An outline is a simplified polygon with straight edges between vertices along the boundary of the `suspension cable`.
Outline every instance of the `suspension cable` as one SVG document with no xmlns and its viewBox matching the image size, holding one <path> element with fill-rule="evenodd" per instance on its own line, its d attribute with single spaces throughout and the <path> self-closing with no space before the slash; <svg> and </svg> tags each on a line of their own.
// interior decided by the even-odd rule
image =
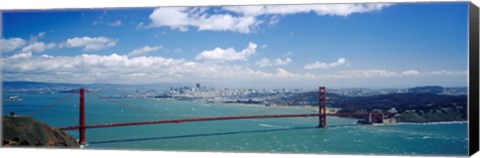
<svg viewBox="0 0 480 158">
<path fill-rule="evenodd" d="M 173 115 L 166 113 L 156 111 L 149 109 L 147 109 L 140 107 L 128 104 L 129 103 L 126 103 L 112 99 L 108 98 L 106 98 L 95 92 L 91 91 L 86 91 L 91 94 L 92 94 L 101 99 L 116 103 L 117 104 L 128 107 L 134 109 L 136 109 L 144 112 L 158 114 L 166 116 L 179 116 L 177 115 Z"/>
<path fill-rule="evenodd" d="M 75 93 L 70 93 L 70 94 L 58 100 L 57 101 L 42 107 L 42 108 L 39 109 L 35 111 L 28 115 L 31 116 L 32 116 L 49 108 L 60 103 L 73 96 L 73 94 L 77 94 Z"/>
</svg>

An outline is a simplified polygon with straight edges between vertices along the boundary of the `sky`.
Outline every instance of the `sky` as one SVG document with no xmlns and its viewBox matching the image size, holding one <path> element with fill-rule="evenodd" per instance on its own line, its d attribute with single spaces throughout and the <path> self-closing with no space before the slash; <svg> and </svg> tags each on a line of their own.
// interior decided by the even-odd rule
<svg viewBox="0 0 480 158">
<path fill-rule="evenodd" d="M 186 7 L 134 8 L 48 10 L 3 11 L 1 47 L 2 63 L 2 81 L 26 81 L 76 83 L 153 84 L 186 83 L 196 83 L 216 87 L 249 88 L 309 88 L 323 86 L 338 88 L 394 88 L 433 85 L 450 87 L 467 86 L 468 68 L 468 2 L 457 2 L 453 3 L 382 3 L 295 5 Z"/>
</svg>

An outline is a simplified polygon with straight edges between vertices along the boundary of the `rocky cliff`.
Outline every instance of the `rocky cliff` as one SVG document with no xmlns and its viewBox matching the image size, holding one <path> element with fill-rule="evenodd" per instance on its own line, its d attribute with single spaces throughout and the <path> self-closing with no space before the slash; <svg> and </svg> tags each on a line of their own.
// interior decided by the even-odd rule
<svg viewBox="0 0 480 158">
<path fill-rule="evenodd" d="M 3 146 L 11 146 L 34 147 L 45 147 L 68 148 L 78 148 L 79 146 L 76 140 L 67 133 L 68 132 L 61 131 L 48 125 L 44 123 L 27 116 L 16 116 L 14 117 L 3 117 L 2 122 Z"/>
</svg>

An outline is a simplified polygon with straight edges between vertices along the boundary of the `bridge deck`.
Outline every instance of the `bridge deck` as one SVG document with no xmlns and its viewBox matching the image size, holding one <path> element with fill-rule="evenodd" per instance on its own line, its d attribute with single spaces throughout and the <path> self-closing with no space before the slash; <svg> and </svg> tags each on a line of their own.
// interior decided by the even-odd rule
<svg viewBox="0 0 480 158">
<path fill-rule="evenodd" d="M 210 117 L 188 118 L 183 119 L 163 120 L 157 120 L 147 121 L 135 122 L 113 123 L 105 124 L 87 125 L 83 128 L 105 128 L 110 127 L 133 126 L 140 125 L 161 124 L 174 123 L 195 122 L 208 121 L 231 120 L 248 119 L 271 118 L 280 118 L 303 117 L 309 117 L 320 116 L 320 114 L 316 113 L 312 114 L 293 114 L 271 115 L 261 115 L 239 116 L 228 116 Z M 370 114 L 368 113 L 341 113 L 339 114 L 325 114 L 328 116 L 341 116 L 345 117 L 352 116 L 366 116 Z M 76 130 L 82 128 L 81 126 L 68 126 L 70 127 L 66 127 L 58 128 L 61 130 Z"/>
</svg>

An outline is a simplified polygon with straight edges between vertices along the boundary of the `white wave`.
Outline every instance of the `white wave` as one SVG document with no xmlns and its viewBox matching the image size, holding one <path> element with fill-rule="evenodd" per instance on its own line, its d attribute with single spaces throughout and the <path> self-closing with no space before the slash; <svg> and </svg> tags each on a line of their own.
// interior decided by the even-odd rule
<svg viewBox="0 0 480 158">
<path fill-rule="evenodd" d="M 468 121 L 441 121 L 437 122 L 433 122 L 425 123 L 420 123 L 406 122 L 402 122 L 387 124 L 382 124 L 385 125 L 429 125 L 446 124 L 459 124 L 468 123 Z"/>
<path fill-rule="evenodd" d="M 439 121 L 441 122 L 437 122 L 423 123 L 420 124 L 426 124 L 428 125 L 429 124 L 459 124 L 468 123 L 468 121 Z"/>
<path fill-rule="evenodd" d="M 422 139 L 428 139 L 432 137 L 429 136 L 423 136 Z"/>
<path fill-rule="evenodd" d="M 273 128 L 290 128 L 286 126 L 271 125 L 267 124 L 258 124 L 259 126 Z"/>
</svg>

